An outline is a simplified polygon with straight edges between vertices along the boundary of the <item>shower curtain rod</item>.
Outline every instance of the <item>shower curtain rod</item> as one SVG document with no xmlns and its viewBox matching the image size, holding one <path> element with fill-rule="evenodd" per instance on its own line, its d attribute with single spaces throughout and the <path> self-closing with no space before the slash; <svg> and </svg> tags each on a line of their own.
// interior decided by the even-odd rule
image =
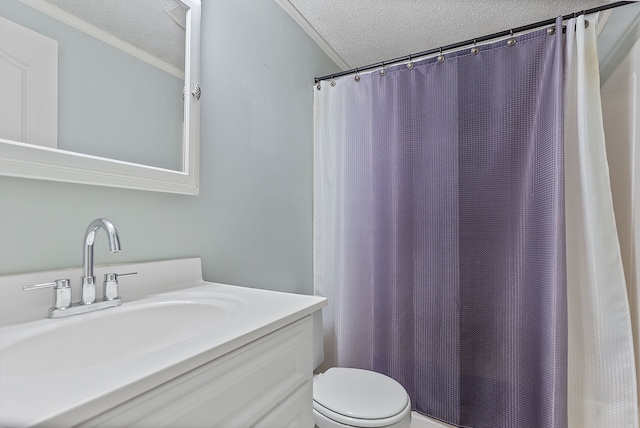
<svg viewBox="0 0 640 428">
<path fill-rule="evenodd" d="M 321 81 L 382 67 L 442 52 L 448 50 L 456 49 L 476 43 L 510 35 L 534 29 L 548 25 L 555 24 L 556 18 L 551 19 L 519 27 L 461 42 L 405 56 L 390 60 L 372 64 L 320 77 L 315 77 L 313 81 L 317 84 Z M 636 1 L 620 1 L 590 9 L 562 16 L 563 20 L 573 18 L 582 14 L 589 14 L 614 8 L 634 3 Z"/>
</svg>

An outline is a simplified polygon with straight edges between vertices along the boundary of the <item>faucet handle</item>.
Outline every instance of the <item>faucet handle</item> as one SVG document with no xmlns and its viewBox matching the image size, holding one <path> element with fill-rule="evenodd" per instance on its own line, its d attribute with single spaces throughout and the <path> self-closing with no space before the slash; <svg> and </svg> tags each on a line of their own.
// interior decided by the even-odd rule
<svg viewBox="0 0 640 428">
<path fill-rule="evenodd" d="M 118 278 L 122 278 L 135 276 L 139 273 L 136 272 L 129 273 L 122 274 L 112 273 L 108 273 L 104 275 L 104 296 L 103 300 L 108 301 L 113 300 L 119 298 L 118 291 Z"/>
<path fill-rule="evenodd" d="M 55 293 L 54 298 L 54 305 L 52 309 L 65 309 L 71 306 L 71 290 L 70 279 L 58 279 L 53 282 L 23 286 L 23 290 L 26 291 L 36 290 L 46 288 L 54 288 Z"/>
</svg>

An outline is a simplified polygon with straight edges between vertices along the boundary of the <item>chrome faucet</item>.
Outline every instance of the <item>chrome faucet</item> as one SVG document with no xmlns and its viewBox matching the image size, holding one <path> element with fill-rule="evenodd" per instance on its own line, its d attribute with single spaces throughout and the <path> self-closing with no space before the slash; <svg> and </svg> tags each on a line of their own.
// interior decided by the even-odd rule
<svg viewBox="0 0 640 428">
<path fill-rule="evenodd" d="M 87 228 L 84 237 L 83 243 L 84 247 L 83 266 L 83 275 L 81 279 L 82 284 L 81 303 L 87 305 L 93 304 L 96 300 L 96 293 L 93 256 L 94 254 L 94 244 L 97 232 L 100 228 L 104 229 L 108 236 L 110 249 L 111 253 L 118 253 L 121 249 L 117 230 L 113 224 L 108 220 L 104 218 L 98 218 L 91 222 Z"/>
<path fill-rule="evenodd" d="M 121 305 L 122 301 L 118 293 L 118 278 L 137 275 L 137 271 L 125 274 L 107 273 L 104 277 L 104 298 L 100 301 L 96 301 L 96 296 L 93 255 L 93 248 L 97 232 L 100 228 L 104 229 L 108 236 L 110 249 L 113 254 L 121 250 L 118 233 L 114 225 L 108 219 L 100 218 L 91 222 L 86 230 L 83 243 L 84 247 L 81 299 L 78 303 L 71 303 L 71 287 L 69 279 L 59 279 L 49 283 L 24 286 L 23 290 L 35 290 L 45 288 L 54 288 L 54 305 L 49 310 L 49 318 L 60 318 Z"/>
</svg>

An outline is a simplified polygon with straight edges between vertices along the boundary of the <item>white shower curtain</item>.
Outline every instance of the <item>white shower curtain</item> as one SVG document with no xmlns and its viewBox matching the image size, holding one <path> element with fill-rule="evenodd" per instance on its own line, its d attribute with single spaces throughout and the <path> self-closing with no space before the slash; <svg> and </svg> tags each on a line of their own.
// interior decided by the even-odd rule
<svg viewBox="0 0 640 428">
<path fill-rule="evenodd" d="M 567 22 L 565 61 L 565 192 L 566 234 L 569 353 L 568 376 L 568 415 L 570 428 L 638 427 L 636 379 L 629 307 L 612 203 L 601 107 L 598 62 L 594 21 L 585 30 L 585 17 L 581 16 Z"/>
</svg>

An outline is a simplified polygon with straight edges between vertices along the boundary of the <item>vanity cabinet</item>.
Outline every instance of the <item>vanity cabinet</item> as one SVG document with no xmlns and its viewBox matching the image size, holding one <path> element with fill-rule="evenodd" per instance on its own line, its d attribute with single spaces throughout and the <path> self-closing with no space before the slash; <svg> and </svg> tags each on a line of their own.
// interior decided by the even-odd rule
<svg viewBox="0 0 640 428">
<path fill-rule="evenodd" d="M 202 281 L 200 258 L 96 267 L 98 277 L 110 272 L 137 272 L 121 290 L 122 306 L 55 320 L 43 318 L 52 297 L 47 293 L 24 293 L 22 285 L 47 283 L 54 278 L 77 278 L 83 274 L 80 268 L 5 276 L 0 277 L 0 427 L 66 427 L 231 427 L 312 428 L 313 315 L 328 303 L 324 297 L 278 292 Z"/>
<path fill-rule="evenodd" d="M 301 428 L 314 426 L 312 415 L 312 319 L 309 315 L 301 319 L 234 350 L 223 356 L 179 376 L 80 424 L 80 427 L 269 427 L 277 428 L 290 427 Z"/>
</svg>

